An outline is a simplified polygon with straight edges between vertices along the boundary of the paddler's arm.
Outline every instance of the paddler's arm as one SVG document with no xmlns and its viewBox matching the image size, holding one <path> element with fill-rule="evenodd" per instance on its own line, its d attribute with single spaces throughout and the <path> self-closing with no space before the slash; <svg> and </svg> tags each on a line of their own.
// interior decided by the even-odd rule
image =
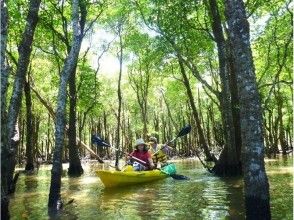
<svg viewBox="0 0 294 220">
<path fill-rule="evenodd" d="M 129 153 L 125 153 L 126 157 L 125 156 L 126 160 L 127 165 L 128 164 L 132 164 L 133 161 L 131 160 L 133 155 L 134 151 L 130 153 L 128 154 Z"/>
<path fill-rule="evenodd" d="M 148 158 L 149 163 L 150 167 L 150 169 L 154 169 L 155 167 L 154 163 L 153 162 L 152 158 Z"/>
<path fill-rule="evenodd" d="M 175 149 L 167 144 L 164 144 L 162 148 L 162 149 L 173 150 Z"/>
<path fill-rule="evenodd" d="M 150 152 L 146 152 L 149 154 L 148 160 L 150 168 L 150 169 L 154 169 L 155 167 L 154 163 L 153 162 L 152 156 L 151 156 Z"/>
<path fill-rule="evenodd" d="M 166 143 L 161 145 L 160 149 L 158 150 L 153 154 L 152 153 L 153 156 L 156 155 L 161 151 L 166 154 L 168 151 L 173 150 L 174 150 L 171 146 L 167 145 L 171 143 L 168 142 Z"/>
</svg>

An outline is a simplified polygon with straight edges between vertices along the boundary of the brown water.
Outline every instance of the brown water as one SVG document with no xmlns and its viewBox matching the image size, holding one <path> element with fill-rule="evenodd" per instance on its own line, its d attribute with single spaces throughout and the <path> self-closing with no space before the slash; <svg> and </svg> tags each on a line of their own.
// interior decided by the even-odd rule
<svg viewBox="0 0 294 220">
<path fill-rule="evenodd" d="M 68 178 L 66 174 L 67 164 L 64 165 L 64 174 L 62 180 L 62 197 L 66 202 L 74 198 L 74 202 L 65 206 L 64 209 L 57 218 L 60 219 L 83 219 L 87 220 L 96 219 L 129 219 L 133 220 L 140 219 L 210 219 L 244 219 L 243 186 L 242 178 L 222 178 L 216 177 L 206 172 L 198 161 L 192 160 L 185 160 L 176 162 L 178 173 L 188 176 L 192 179 L 190 180 L 181 181 L 170 178 L 147 184 L 125 188 L 105 190 L 100 180 L 95 174 L 95 170 L 103 168 L 101 164 L 91 163 L 83 163 L 84 175 L 78 178 Z M 17 184 L 16 194 L 11 198 L 10 206 L 11 219 L 49 219 L 47 212 L 47 206 L 50 181 L 50 172 L 51 166 L 47 165 L 40 166 L 38 174 L 32 175 L 21 175 Z M 270 183 L 272 215 L 272 219 L 292 219 L 293 213 L 293 179 L 292 158 L 287 159 L 267 160 L 266 165 Z M 107 164 L 104 168 L 108 169 Z"/>
</svg>

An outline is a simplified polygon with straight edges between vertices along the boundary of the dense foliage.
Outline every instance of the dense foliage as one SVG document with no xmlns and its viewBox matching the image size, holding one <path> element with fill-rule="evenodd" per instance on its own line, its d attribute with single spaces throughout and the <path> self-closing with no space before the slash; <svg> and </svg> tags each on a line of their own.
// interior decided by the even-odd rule
<svg viewBox="0 0 294 220">
<path fill-rule="evenodd" d="M 114 145 L 116 136 L 117 98 L 118 54 L 119 50 L 118 25 L 123 26 L 122 36 L 124 52 L 123 56 L 121 146 L 125 149 L 131 150 L 135 138 L 142 136 L 157 135 L 161 143 L 170 140 L 185 123 L 194 124 L 190 107 L 177 58 L 178 53 L 185 59 L 186 69 L 204 133 L 210 149 L 217 155 L 224 145 L 223 129 L 219 102 L 215 92 L 221 92 L 216 45 L 212 33 L 207 1 L 129 1 L 125 0 L 108 2 L 94 1 L 87 1 L 87 30 L 80 55 L 76 74 L 77 98 L 77 134 L 82 140 L 90 145 L 90 137 L 92 133 L 97 133 Z M 281 150 L 289 150 L 292 144 L 292 74 L 292 23 L 293 17 L 290 2 L 279 1 L 269 2 L 258 1 L 254 3 L 249 1 L 247 5 L 248 17 L 251 24 L 251 37 L 258 84 L 263 107 L 265 139 L 268 154 L 274 154 Z M 42 155 L 50 160 L 54 139 L 54 122 L 47 109 L 38 97 L 36 93 L 53 109 L 55 110 L 59 78 L 62 64 L 69 51 L 69 43 L 72 37 L 70 4 L 66 2 L 47 1 L 42 3 L 39 15 L 39 21 L 34 38 L 32 55 L 29 68 L 31 85 L 35 92 L 32 92 L 32 112 L 38 123 L 34 154 L 38 157 Z M 25 23 L 25 17 L 28 5 L 26 1 L 8 1 L 9 23 L 7 53 L 10 68 L 9 83 L 13 83 L 18 55 L 17 49 Z M 189 138 L 184 138 L 178 143 L 177 154 L 185 156 L 193 155 L 198 145 L 197 129 L 193 129 Z M 25 100 L 23 100 L 19 121 L 21 136 L 21 142 L 18 153 L 20 162 L 23 158 L 26 146 L 26 137 Z M 225 29 L 224 6 L 219 2 L 220 15 Z M 9 87 L 7 101 L 10 97 L 12 87 Z M 85 151 L 80 147 L 81 156 L 85 156 Z M 195 68 L 199 75 L 195 77 Z M 103 156 L 106 152 L 100 152 Z"/>
</svg>

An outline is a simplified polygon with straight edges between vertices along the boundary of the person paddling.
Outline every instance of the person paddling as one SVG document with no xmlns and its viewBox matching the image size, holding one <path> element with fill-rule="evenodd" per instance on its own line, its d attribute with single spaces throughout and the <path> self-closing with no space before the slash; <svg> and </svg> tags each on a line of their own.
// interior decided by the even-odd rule
<svg viewBox="0 0 294 220">
<path fill-rule="evenodd" d="M 156 168 L 158 163 L 159 162 L 161 166 L 162 167 L 166 165 L 167 165 L 167 160 L 168 158 L 166 154 L 168 153 L 168 151 L 172 149 L 171 147 L 166 144 L 158 144 L 157 138 L 155 137 L 150 137 L 149 140 L 150 148 L 149 150 L 152 155 L 152 159 L 155 165 Z"/>
<path fill-rule="evenodd" d="M 147 144 L 146 144 L 142 138 L 136 140 L 135 149 L 128 157 L 129 160 L 134 161 L 133 164 L 133 166 L 134 170 L 138 171 L 145 170 L 151 170 L 154 168 L 154 164 L 150 153 L 148 150 Z M 141 161 L 136 161 L 136 157 L 137 158 L 140 160 L 145 162 L 145 165 L 141 163 L 139 162 Z"/>
</svg>

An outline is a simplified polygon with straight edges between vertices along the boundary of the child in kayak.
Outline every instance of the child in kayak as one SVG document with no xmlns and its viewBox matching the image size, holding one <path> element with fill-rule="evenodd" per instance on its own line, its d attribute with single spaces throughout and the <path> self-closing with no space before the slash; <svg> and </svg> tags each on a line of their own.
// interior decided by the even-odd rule
<svg viewBox="0 0 294 220">
<path fill-rule="evenodd" d="M 148 149 L 147 145 L 142 138 L 136 140 L 135 150 L 131 153 L 130 154 L 128 157 L 131 161 L 135 161 L 133 162 L 133 166 L 134 170 L 138 171 L 145 170 L 151 170 L 154 168 L 154 164 L 152 158 L 152 157 Z"/>
<path fill-rule="evenodd" d="M 168 158 L 166 154 L 168 153 L 168 151 L 172 149 L 171 147 L 166 144 L 158 144 L 157 139 L 156 137 L 150 137 L 149 140 L 150 148 L 149 150 L 152 156 L 153 161 L 155 165 L 156 168 L 159 161 L 161 167 L 162 167 L 168 164 L 167 161 Z"/>
</svg>

